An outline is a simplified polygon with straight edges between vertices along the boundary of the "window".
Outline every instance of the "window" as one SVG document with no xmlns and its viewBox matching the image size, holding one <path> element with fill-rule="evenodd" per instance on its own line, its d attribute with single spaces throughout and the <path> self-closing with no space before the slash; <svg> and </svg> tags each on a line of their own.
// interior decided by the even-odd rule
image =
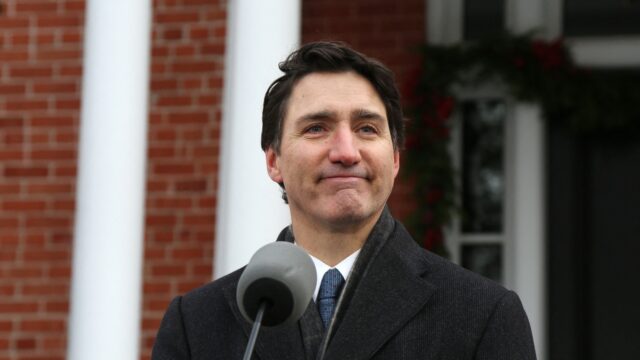
<svg viewBox="0 0 640 360">
<path fill-rule="evenodd" d="M 466 268 L 499 282 L 503 282 L 504 266 L 503 261 L 505 234 L 505 200 L 506 196 L 505 165 L 505 124 L 507 113 L 507 106 L 505 100 L 497 97 L 468 99 L 462 103 L 459 119 L 459 133 L 457 144 L 459 156 L 457 161 L 461 179 L 461 202 L 462 214 L 454 229 L 453 254 L 456 261 Z"/>
<path fill-rule="evenodd" d="M 495 99 L 488 100 L 466 101 L 462 107 L 462 202 L 463 208 L 462 233 L 500 233 L 503 229 L 504 172 L 503 167 L 504 119 L 506 111 L 506 107 L 503 101 Z"/>
</svg>

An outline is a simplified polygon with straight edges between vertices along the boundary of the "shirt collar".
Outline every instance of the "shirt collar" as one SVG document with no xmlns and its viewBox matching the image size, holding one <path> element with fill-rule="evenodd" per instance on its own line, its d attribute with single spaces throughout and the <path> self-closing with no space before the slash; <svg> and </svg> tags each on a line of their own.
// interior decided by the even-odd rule
<svg viewBox="0 0 640 360">
<path fill-rule="evenodd" d="M 359 249 L 344 259 L 333 268 L 337 269 L 341 274 L 346 281 L 361 249 Z M 326 272 L 332 268 L 331 267 L 315 257 L 309 254 L 315 266 L 317 276 L 315 289 L 313 299 L 315 301 L 318 293 L 322 278 Z"/>
</svg>

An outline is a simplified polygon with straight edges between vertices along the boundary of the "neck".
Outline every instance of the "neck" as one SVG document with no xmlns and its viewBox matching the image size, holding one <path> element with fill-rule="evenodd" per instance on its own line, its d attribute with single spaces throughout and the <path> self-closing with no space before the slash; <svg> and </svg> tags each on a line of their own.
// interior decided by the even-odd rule
<svg viewBox="0 0 640 360">
<path fill-rule="evenodd" d="M 297 219 L 292 213 L 292 228 L 296 242 L 300 246 L 311 255 L 332 267 L 336 265 L 363 246 L 381 214 L 382 210 L 374 216 L 361 223 L 346 227 L 335 227 L 312 224 L 302 219 Z"/>
</svg>

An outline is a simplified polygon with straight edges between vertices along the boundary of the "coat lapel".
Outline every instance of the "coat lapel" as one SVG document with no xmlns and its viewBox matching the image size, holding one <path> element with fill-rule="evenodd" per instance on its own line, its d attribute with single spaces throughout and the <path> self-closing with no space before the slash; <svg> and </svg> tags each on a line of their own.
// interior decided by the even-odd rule
<svg viewBox="0 0 640 360">
<path fill-rule="evenodd" d="M 416 245 L 404 228 L 394 221 L 393 232 L 383 232 L 377 235 L 378 239 L 370 238 L 371 244 L 365 245 L 371 249 L 363 248 L 363 261 L 355 266 L 352 276 L 356 276 L 349 292 L 345 289 L 345 298 L 341 300 L 345 305 L 339 309 L 333 334 L 330 339 L 324 359 L 367 359 L 371 357 L 414 316 L 422 309 L 435 290 L 434 286 L 421 277 L 424 270 L 421 254 L 423 250 Z"/>
<path fill-rule="evenodd" d="M 299 321 L 302 339 L 305 352 L 305 359 L 312 360 L 316 358 L 320 346 L 325 332 L 323 324 L 318 311 L 316 303 L 312 301 Z"/>
</svg>

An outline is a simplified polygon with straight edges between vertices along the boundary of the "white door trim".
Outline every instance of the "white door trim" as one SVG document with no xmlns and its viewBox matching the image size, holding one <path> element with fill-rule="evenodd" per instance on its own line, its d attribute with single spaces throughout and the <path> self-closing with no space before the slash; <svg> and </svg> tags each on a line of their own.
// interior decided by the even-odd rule
<svg viewBox="0 0 640 360">
<path fill-rule="evenodd" d="M 507 123 L 505 151 L 505 179 L 509 188 L 505 194 L 507 201 L 505 209 L 506 225 L 504 247 L 505 254 L 504 273 L 506 286 L 517 291 L 527 312 L 530 321 L 538 359 L 546 360 L 546 275 L 545 226 L 544 217 L 545 209 L 544 154 L 545 132 L 540 107 L 535 104 L 513 103 L 509 101 L 512 109 Z M 559 28 L 551 26 L 559 19 L 557 6 L 550 0 L 505 0 L 505 27 L 515 33 L 526 33 L 536 29 L 541 36 L 550 37 Z M 426 4 L 427 18 L 427 38 L 430 44 L 453 44 L 462 40 L 464 0 L 428 0 Z M 456 248 L 453 252 L 458 256 Z"/>
</svg>

